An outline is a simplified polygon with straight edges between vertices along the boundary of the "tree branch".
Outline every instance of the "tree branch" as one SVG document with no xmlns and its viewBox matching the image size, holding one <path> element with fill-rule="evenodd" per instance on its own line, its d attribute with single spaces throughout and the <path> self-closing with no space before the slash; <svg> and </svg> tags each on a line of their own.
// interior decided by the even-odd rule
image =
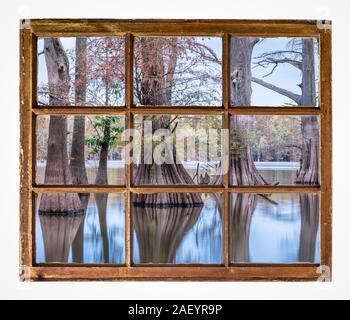
<svg viewBox="0 0 350 320">
<path fill-rule="evenodd" d="M 270 64 L 274 64 L 272 71 L 265 75 L 263 76 L 265 77 L 272 74 L 276 67 L 281 63 L 287 63 L 291 65 L 300 70 L 302 70 L 302 63 L 299 61 L 291 59 L 286 58 L 280 59 L 270 58 L 266 58 L 266 59 L 256 62 L 256 64 L 265 68 Z"/>
<path fill-rule="evenodd" d="M 301 96 L 290 91 L 285 89 L 281 88 L 269 83 L 257 78 L 253 77 L 252 76 L 252 81 L 262 86 L 271 90 L 287 97 L 294 101 L 299 105 L 300 105 Z"/>
</svg>

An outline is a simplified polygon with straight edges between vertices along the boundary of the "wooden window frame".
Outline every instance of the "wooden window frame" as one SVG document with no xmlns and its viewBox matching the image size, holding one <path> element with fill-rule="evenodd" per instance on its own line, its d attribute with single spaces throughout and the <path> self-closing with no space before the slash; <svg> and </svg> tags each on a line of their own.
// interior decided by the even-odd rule
<svg viewBox="0 0 350 320">
<path fill-rule="evenodd" d="M 332 168 L 331 85 L 331 29 L 329 21 L 281 20 L 92 20 L 67 20 L 35 19 L 21 21 L 20 38 L 20 112 L 21 128 L 20 175 L 21 179 L 20 192 L 20 276 L 22 280 L 42 281 L 63 280 L 215 280 L 227 280 L 231 281 L 254 280 L 314 281 L 331 279 L 332 235 Z M 126 165 L 126 186 L 71 185 L 67 186 L 35 185 L 35 155 L 36 151 L 35 138 L 35 120 L 38 115 L 61 114 L 112 114 L 125 116 L 125 128 L 133 127 L 133 114 L 165 114 L 215 114 L 223 116 L 223 128 L 229 128 L 229 117 L 233 115 L 257 114 L 270 115 L 319 115 L 321 123 L 321 182 L 319 186 L 229 186 L 229 173 L 225 174 L 222 186 L 168 186 L 164 187 L 150 186 L 135 187 L 132 183 L 132 165 Z M 224 199 L 223 230 L 223 265 L 133 265 L 132 259 L 131 193 L 172 192 L 215 192 L 223 194 Z M 125 265 L 42 264 L 35 263 L 35 194 L 43 192 L 100 192 L 123 193 L 126 199 L 125 216 Z M 274 264 L 230 263 L 229 246 L 230 241 L 229 226 L 230 192 L 245 193 L 269 193 L 312 192 L 320 195 L 321 260 L 319 264 L 300 263 Z M 209 36 L 219 36 L 223 38 L 223 86 L 222 107 L 179 107 L 175 106 L 145 107 L 133 106 L 133 38 L 140 35 Z M 319 40 L 320 72 L 320 102 L 318 107 L 252 107 L 231 107 L 230 90 L 230 36 L 289 37 L 315 37 Z M 125 36 L 126 83 L 124 107 L 42 107 L 37 104 L 37 37 L 88 36 Z"/>
</svg>

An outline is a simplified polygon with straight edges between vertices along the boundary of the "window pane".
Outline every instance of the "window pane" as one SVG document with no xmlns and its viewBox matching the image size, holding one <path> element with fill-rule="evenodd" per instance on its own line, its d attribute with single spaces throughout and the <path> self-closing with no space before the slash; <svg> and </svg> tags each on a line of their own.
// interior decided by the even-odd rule
<svg viewBox="0 0 350 320">
<path fill-rule="evenodd" d="M 76 184 L 125 184 L 125 163 L 122 155 L 123 145 L 121 141 L 121 135 L 124 130 L 124 117 L 120 116 L 38 116 L 37 120 L 36 137 L 37 141 L 36 146 L 36 184 L 57 184 L 61 185 Z"/>
<path fill-rule="evenodd" d="M 294 106 L 298 105 L 317 106 L 318 102 L 319 61 L 318 54 L 318 44 L 316 39 L 312 38 L 255 38 L 231 37 L 231 100 L 233 105 L 238 106 Z"/>
<path fill-rule="evenodd" d="M 159 193 L 157 194 L 145 194 L 133 195 L 132 217 L 134 234 L 133 253 L 133 261 L 136 263 L 173 263 L 177 264 L 196 263 L 203 263 L 218 264 L 222 263 L 222 196 L 217 194 L 183 193 Z"/>
<path fill-rule="evenodd" d="M 38 38 L 38 101 L 39 105 L 105 106 L 119 106 L 124 105 L 125 87 L 125 46 L 123 37 L 84 37 L 82 38 L 68 37 L 62 38 Z"/>
<path fill-rule="evenodd" d="M 41 194 L 37 196 L 36 209 L 36 263 L 108 263 L 121 264 L 125 262 L 125 236 L 124 232 L 125 224 L 125 209 L 124 196 L 120 194 L 97 193 L 95 194 L 83 193 L 79 194 L 75 193 L 62 193 L 58 194 Z"/>
<path fill-rule="evenodd" d="M 199 184 L 203 185 L 214 184 L 222 184 L 221 164 L 222 146 L 222 116 L 184 115 L 136 115 L 134 119 L 135 129 L 139 136 L 134 146 L 134 181 L 136 185 L 166 185 Z"/>
<path fill-rule="evenodd" d="M 137 37 L 135 38 L 134 103 L 137 105 L 162 105 L 185 106 L 222 106 L 222 38 L 215 37 Z"/>
<path fill-rule="evenodd" d="M 318 116 L 255 116 L 245 115 L 243 116 L 232 116 L 230 122 L 230 146 L 231 184 L 236 185 L 278 185 L 300 184 L 307 185 L 311 184 L 315 185 L 319 184 L 319 155 L 320 143 L 319 120 Z"/>
<path fill-rule="evenodd" d="M 291 263 L 304 262 L 316 263 L 320 262 L 320 241 L 319 218 L 319 196 L 316 194 L 281 194 L 260 195 L 254 194 L 231 194 L 231 261 L 238 263 Z"/>
</svg>

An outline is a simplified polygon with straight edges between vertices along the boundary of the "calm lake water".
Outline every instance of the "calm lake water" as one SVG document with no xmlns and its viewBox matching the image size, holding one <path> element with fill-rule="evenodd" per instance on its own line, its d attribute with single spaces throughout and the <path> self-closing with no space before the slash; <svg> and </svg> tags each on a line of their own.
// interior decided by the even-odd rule
<svg viewBox="0 0 350 320">
<path fill-rule="evenodd" d="M 268 200 L 262 196 L 249 194 L 233 194 L 231 204 L 231 262 L 266 263 L 320 262 L 319 200 L 317 195 L 281 194 L 267 195 Z M 222 263 L 222 229 L 221 212 L 222 202 L 219 195 L 202 194 L 204 205 L 192 208 L 144 208 L 132 206 L 133 224 L 133 259 L 135 263 L 206 263 L 217 264 Z M 36 262 L 121 263 L 125 262 L 124 239 L 125 225 L 124 200 L 122 195 L 109 193 L 105 211 L 102 198 L 97 201 L 94 194 L 90 194 L 86 215 L 78 217 L 57 217 L 36 215 Z"/>
<path fill-rule="evenodd" d="M 320 241 L 318 195 L 312 195 L 284 194 L 273 194 L 268 197 L 273 203 L 260 196 L 248 195 L 244 195 L 245 199 L 235 212 L 234 207 L 231 213 L 232 229 L 231 256 L 233 262 L 269 263 L 316 262 L 320 262 Z M 237 200 L 238 195 L 232 195 L 233 201 Z M 253 209 L 242 209 L 247 207 L 248 202 Z M 245 213 L 240 215 L 240 211 Z"/>
<path fill-rule="evenodd" d="M 297 170 L 285 170 L 265 169 L 258 169 L 259 173 L 270 183 L 273 184 L 279 181 L 279 185 L 290 185 L 294 184 L 295 178 L 296 180 Z"/>
<path fill-rule="evenodd" d="M 71 217 L 46 217 L 36 214 L 36 260 L 38 263 L 47 261 L 47 256 L 54 257 L 55 262 L 65 262 L 69 263 L 73 262 L 73 254 L 72 246 L 76 246 L 74 262 L 85 263 L 113 263 L 120 264 L 125 262 L 125 251 L 124 247 L 125 239 L 124 231 L 125 225 L 125 208 L 123 195 L 117 194 L 108 194 L 106 213 L 103 209 L 99 211 L 94 194 L 90 194 L 88 206 L 85 215 L 73 221 Z M 73 229 L 72 225 L 76 226 Z M 81 231 L 81 236 L 78 235 Z M 45 236 L 45 241 L 42 237 Z"/>
<path fill-rule="evenodd" d="M 177 263 L 181 264 L 192 263 L 203 263 L 220 264 L 222 261 L 222 228 L 221 215 L 219 207 L 219 198 L 209 194 L 203 194 L 202 196 L 204 203 L 203 207 L 196 208 L 160 209 L 138 208 L 135 213 L 135 206 L 133 218 L 134 224 L 134 254 L 133 259 L 135 263 Z M 145 212 L 147 217 L 144 217 Z"/>
<path fill-rule="evenodd" d="M 271 163 L 271 166 L 266 163 L 260 163 L 256 164 L 258 170 L 267 181 L 272 184 L 279 182 L 280 185 L 288 185 L 293 184 L 296 177 L 297 169 L 298 168 L 294 166 L 290 166 L 290 163 L 286 163 L 286 167 L 279 166 L 284 163 L 278 163 L 279 165 Z M 107 170 L 108 180 L 109 184 L 118 185 L 123 185 L 125 182 L 125 176 L 124 163 L 119 160 L 117 161 L 108 161 L 108 165 Z M 86 168 L 88 180 L 88 184 L 93 184 L 95 180 L 96 175 L 98 168 L 98 161 L 92 160 L 86 161 Z M 36 184 L 44 184 L 45 162 L 38 162 L 36 169 Z M 185 166 L 191 177 L 196 176 L 196 171 L 197 165 L 192 163 Z"/>
<path fill-rule="evenodd" d="M 108 183 L 112 185 L 121 185 L 125 184 L 125 172 L 124 168 L 120 168 L 110 167 L 110 165 L 107 169 Z M 89 184 L 93 184 L 95 180 L 98 169 L 98 161 L 89 161 L 88 165 L 86 165 L 86 170 L 88 181 Z M 36 183 L 39 184 L 43 184 L 44 182 L 45 168 L 45 164 L 41 163 L 38 163 L 36 169 Z"/>
</svg>

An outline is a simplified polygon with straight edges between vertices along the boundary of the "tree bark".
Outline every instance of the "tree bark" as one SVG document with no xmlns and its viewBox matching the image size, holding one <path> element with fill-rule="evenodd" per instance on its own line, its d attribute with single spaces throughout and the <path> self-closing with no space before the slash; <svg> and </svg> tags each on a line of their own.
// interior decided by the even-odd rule
<svg viewBox="0 0 350 320">
<path fill-rule="evenodd" d="M 231 158 L 230 162 L 231 168 L 231 183 L 234 185 L 251 185 L 268 184 L 266 180 L 261 176 L 255 166 L 251 152 L 249 134 L 252 118 L 251 116 L 233 116 L 230 121 L 231 134 L 230 153 Z M 232 63 L 231 71 L 232 91 L 231 97 L 233 105 L 238 106 L 247 106 L 251 105 L 251 97 L 252 91 L 251 84 L 252 80 L 251 67 L 252 52 L 255 45 L 258 41 L 258 38 L 243 38 L 233 37 L 232 42 L 231 53 Z"/>
<path fill-rule="evenodd" d="M 301 127 L 303 142 L 302 146 L 300 170 L 299 171 L 295 182 L 298 184 L 319 184 L 319 150 L 320 146 L 319 139 L 319 125 L 317 116 L 301 116 Z M 302 64 L 302 86 L 301 84 L 302 92 L 301 101 L 302 105 L 306 105 L 311 106 L 315 105 L 316 101 L 315 75 L 314 64 L 314 44 L 313 39 L 302 39 L 302 46 L 303 59 Z"/>
<path fill-rule="evenodd" d="M 48 142 L 47 161 L 44 182 L 46 184 L 63 184 L 61 185 L 73 184 L 68 162 L 67 149 L 67 120 L 66 116 L 50 116 L 49 135 Z M 44 45 L 45 56 L 48 74 L 49 94 L 50 94 L 49 105 L 69 105 L 69 66 L 67 57 L 59 39 L 55 38 L 45 38 Z M 75 213 L 79 213 L 84 210 L 77 193 L 66 193 L 64 194 L 43 194 L 39 206 L 39 212 L 44 213 L 67 213 L 71 214 Z"/>
<path fill-rule="evenodd" d="M 108 157 L 110 138 L 110 123 L 106 122 L 104 129 L 103 141 L 101 145 L 99 160 L 99 165 L 95 180 L 95 184 L 108 184 L 108 169 L 107 165 L 108 161 Z"/>
<path fill-rule="evenodd" d="M 88 184 L 87 175 L 85 165 L 85 145 L 84 141 L 85 137 L 85 116 L 74 116 L 74 120 L 72 144 L 70 166 L 72 176 L 73 184 Z M 76 55 L 75 78 L 75 106 L 84 106 L 86 103 L 86 92 L 87 76 L 86 72 L 87 64 L 87 39 L 78 37 L 76 40 Z"/>
<path fill-rule="evenodd" d="M 73 184 L 82 185 L 87 185 L 88 181 L 85 163 L 85 116 L 74 116 L 74 120 L 71 155 L 70 166 Z M 82 106 L 86 105 L 87 68 L 87 38 L 76 37 L 76 41 L 75 76 L 75 106 Z M 72 254 L 73 262 L 78 263 L 84 263 L 84 229 L 85 215 L 82 222 L 80 225 L 72 244 Z M 90 195 L 89 193 L 79 193 L 79 197 L 86 213 Z"/>
<path fill-rule="evenodd" d="M 161 39 L 150 37 L 142 37 L 141 40 L 141 62 L 142 60 L 141 71 L 142 76 L 141 79 L 141 101 L 140 101 L 142 105 L 166 105 L 168 101 L 167 100 L 164 73 L 163 44 Z"/>
</svg>

